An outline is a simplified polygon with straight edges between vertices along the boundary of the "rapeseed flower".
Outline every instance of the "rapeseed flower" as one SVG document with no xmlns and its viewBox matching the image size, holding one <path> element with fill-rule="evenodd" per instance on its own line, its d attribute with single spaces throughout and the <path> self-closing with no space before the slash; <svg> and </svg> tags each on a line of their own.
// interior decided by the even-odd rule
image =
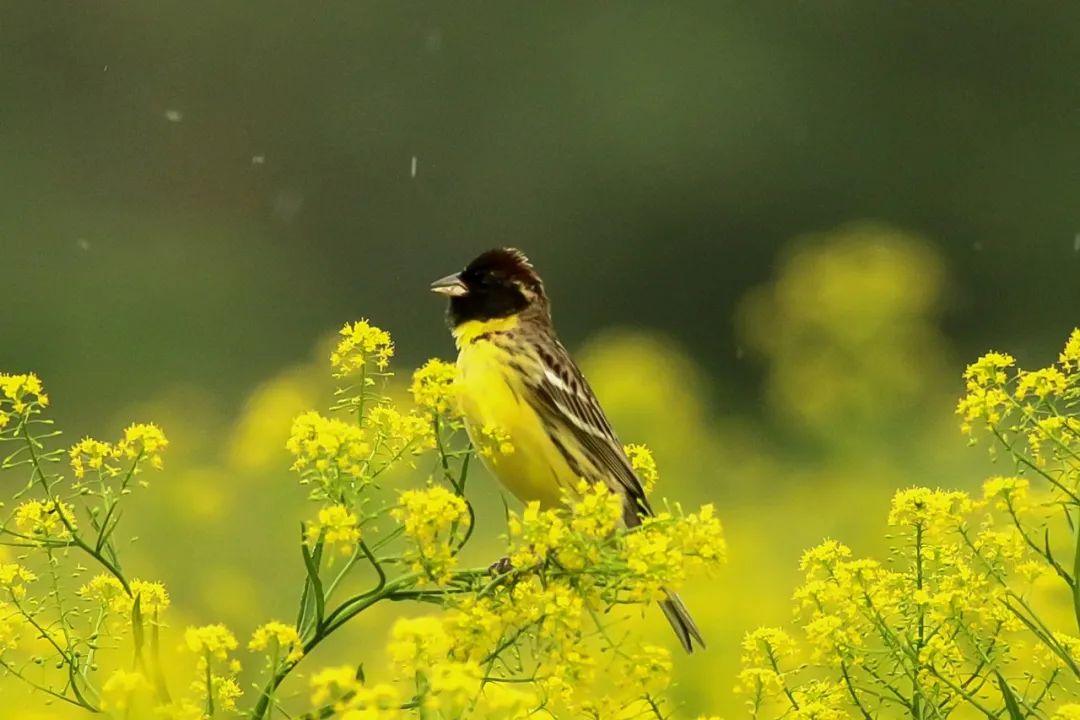
<svg viewBox="0 0 1080 720">
<path fill-rule="evenodd" d="M 190 651 L 219 660 L 226 660 L 229 653 L 235 650 L 238 645 L 236 638 L 230 630 L 222 624 L 212 624 L 199 627 L 188 627 L 185 631 L 185 644 Z"/>
<path fill-rule="evenodd" d="M 1045 400 L 1052 395 L 1059 395 L 1065 392 L 1068 387 L 1068 381 L 1064 373 L 1056 367 L 1049 367 L 1034 371 L 1020 371 L 1017 377 L 1015 395 L 1018 400 L 1023 400 L 1029 396 L 1034 396 L 1040 400 Z"/>
<path fill-rule="evenodd" d="M 308 543 L 313 545 L 321 538 L 325 544 L 332 549 L 336 549 L 340 555 L 349 556 L 355 552 L 361 537 L 361 532 L 359 526 L 359 519 L 355 513 L 343 505 L 333 505 L 319 509 L 317 521 L 309 524 L 306 530 L 306 536 Z"/>
<path fill-rule="evenodd" d="M 115 477 L 121 473 L 119 466 L 111 462 L 117 458 L 117 449 L 109 443 L 86 437 L 71 447 L 69 451 L 70 464 L 76 478 L 81 480 L 85 475 L 88 469 L 99 472 L 105 477 Z"/>
<path fill-rule="evenodd" d="M 146 459 L 154 469 L 161 469 L 163 465 L 162 452 L 169 444 L 167 439 L 160 427 L 153 423 L 133 423 L 124 430 L 122 439 L 115 445 L 115 453 L 117 457 L 125 457 L 129 459 Z"/>
<path fill-rule="evenodd" d="M 405 491 L 401 494 L 399 504 L 392 512 L 392 516 L 401 524 L 410 543 L 403 558 L 412 565 L 414 571 L 424 571 L 431 579 L 441 582 L 446 581 L 456 565 L 455 532 L 465 530 L 472 521 L 468 506 L 464 499 L 441 486 L 434 485 L 425 489 Z"/>
<path fill-rule="evenodd" d="M 0 563 L 0 587 L 8 592 L 12 598 L 19 600 L 26 596 L 28 584 L 37 580 L 37 576 L 18 563 Z"/>
<path fill-rule="evenodd" d="M 646 495 L 651 495 L 659 478 L 659 474 L 656 462 L 650 449 L 643 444 L 629 444 L 624 446 L 624 450 L 635 472 L 642 483 Z"/>
<path fill-rule="evenodd" d="M 121 715 L 128 713 L 132 708 L 136 701 L 137 696 L 148 692 L 151 686 L 149 682 L 141 672 L 118 669 L 112 672 L 102 685 L 101 694 L 101 709 L 110 712 Z"/>
<path fill-rule="evenodd" d="M 270 652 L 285 662 L 291 664 L 298 662 L 303 656 L 303 644 L 295 626 L 282 623 L 278 621 L 270 621 L 255 629 L 248 644 L 248 650 Z"/>
<path fill-rule="evenodd" d="M 352 323 L 346 323 L 339 332 L 340 340 L 329 358 L 336 378 L 344 378 L 369 366 L 374 370 L 385 373 L 394 354 L 394 343 L 389 333 L 371 324 L 365 318 Z"/>
<path fill-rule="evenodd" d="M 455 365 L 433 357 L 413 373 L 410 390 L 416 405 L 436 415 L 456 414 L 457 404 L 456 388 L 457 376 L 457 369 Z"/>
<path fill-rule="evenodd" d="M 40 378 L 35 373 L 21 374 L 12 374 L 0 373 L 0 415 L 5 418 L 1 427 L 7 424 L 8 415 L 4 406 L 8 406 L 14 415 L 23 415 L 28 410 L 38 410 L 49 405 L 49 399 L 43 388 Z"/>
<path fill-rule="evenodd" d="M 73 506 L 60 500 L 30 500 L 21 504 L 15 511 L 15 526 L 21 534 L 31 539 L 66 541 L 72 537 L 69 528 L 76 528 Z"/>
<path fill-rule="evenodd" d="M 1076 328 L 1071 333 L 1059 357 L 1059 363 L 1065 368 L 1074 372 L 1080 372 L 1080 328 Z"/>
</svg>

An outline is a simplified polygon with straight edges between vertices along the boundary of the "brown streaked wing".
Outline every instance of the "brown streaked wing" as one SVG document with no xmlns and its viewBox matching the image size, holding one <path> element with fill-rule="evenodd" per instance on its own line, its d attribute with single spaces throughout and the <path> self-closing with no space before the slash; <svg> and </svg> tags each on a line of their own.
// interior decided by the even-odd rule
<svg viewBox="0 0 1080 720">
<path fill-rule="evenodd" d="M 537 411 L 550 424 L 558 423 L 568 430 L 594 465 L 606 474 L 605 480 L 613 492 L 618 492 L 630 502 L 624 505 L 624 522 L 629 526 L 638 525 L 641 517 L 651 516 L 653 512 L 639 480 L 623 450 L 622 446 L 586 380 L 563 346 L 556 341 L 546 342 L 539 338 L 533 345 L 543 373 L 526 377 L 525 381 L 531 388 Z"/>
</svg>

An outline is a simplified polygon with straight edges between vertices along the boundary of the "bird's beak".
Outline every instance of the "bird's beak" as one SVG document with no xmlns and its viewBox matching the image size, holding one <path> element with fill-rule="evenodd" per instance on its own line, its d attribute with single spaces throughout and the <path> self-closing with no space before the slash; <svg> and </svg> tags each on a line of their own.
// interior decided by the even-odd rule
<svg viewBox="0 0 1080 720">
<path fill-rule="evenodd" d="M 458 274 L 452 274 L 433 282 L 429 288 L 434 292 L 449 297 L 458 297 L 468 295 L 468 289 Z"/>
</svg>

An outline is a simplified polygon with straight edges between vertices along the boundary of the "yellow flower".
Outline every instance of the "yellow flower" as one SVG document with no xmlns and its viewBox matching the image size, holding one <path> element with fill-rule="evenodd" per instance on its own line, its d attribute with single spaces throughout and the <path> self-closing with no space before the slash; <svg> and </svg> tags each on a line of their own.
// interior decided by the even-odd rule
<svg viewBox="0 0 1080 720">
<path fill-rule="evenodd" d="M 457 369 L 455 365 L 433 357 L 413 373 L 410 389 L 416 405 L 436 414 L 444 414 L 455 410 L 457 405 L 456 392 Z"/>
<path fill-rule="evenodd" d="M 513 454 L 515 449 L 509 434 L 501 428 L 491 424 L 486 424 L 480 430 L 479 437 L 475 438 L 477 442 L 476 449 L 482 456 L 496 461 L 498 457 Z"/>
<path fill-rule="evenodd" d="M 303 471 L 309 468 L 321 475 L 334 478 L 341 474 L 359 478 L 364 472 L 364 465 L 371 453 L 371 448 L 362 429 L 355 424 L 327 418 L 314 411 L 308 411 L 295 418 L 286 447 L 294 457 L 293 470 Z"/>
<path fill-rule="evenodd" d="M 974 424 L 981 423 L 988 428 L 993 428 L 1002 418 L 1010 402 L 1009 394 L 1004 390 L 998 387 L 988 388 L 976 387 L 969 390 L 966 396 L 959 400 L 956 409 L 956 414 L 962 418 L 961 429 L 964 433 L 971 435 Z"/>
<path fill-rule="evenodd" d="M 387 646 L 387 652 L 392 660 L 400 669 L 403 677 L 412 677 L 417 671 L 424 671 L 445 659 L 451 647 L 451 640 L 442 621 L 434 616 L 423 616 L 415 618 L 403 618 L 396 621 L 391 630 L 391 640 Z"/>
<path fill-rule="evenodd" d="M 108 463 L 117 457 L 117 451 L 111 444 L 87 437 L 71 447 L 69 451 L 70 464 L 76 477 L 80 479 L 85 476 L 87 469 L 99 471 L 106 477 L 115 477 L 120 473 L 120 469 L 117 465 Z"/>
<path fill-rule="evenodd" d="M 668 649 L 654 645 L 645 644 L 639 650 L 630 652 L 621 657 L 616 672 L 616 682 L 625 688 L 655 696 L 665 691 L 671 683 L 672 661 Z"/>
<path fill-rule="evenodd" d="M 271 621 L 256 628 L 248 644 L 248 649 L 254 651 L 267 651 L 272 650 L 275 654 L 283 656 L 284 661 L 289 664 L 293 664 L 299 661 L 303 655 L 302 641 L 295 627 L 276 621 Z"/>
<path fill-rule="evenodd" d="M 407 450 L 415 455 L 435 447 L 435 439 L 430 418 L 412 413 L 402 414 L 393 406 L 388 403 L 380 403 L 371 408 L 367 415 L 367 423 L 376 436 L 382 455 L 392 462 Z"/>
<path fill-rule="evenodd" d="M 208 655 L 219 660 L 225 660 L 230 652 L 236 649 L 238 644 L 234 635 L 223 624 L 215 624 L 199 627 L 188 627 L 185 631 L 185 643 L 190 651 L 203 655 Z"/>
<path fill-rule="evenodd" d="M 342 505 L 333 505 L 319 510 L 317 522 L 309 524 L 307 528 L 307 539 L 310 544 L 314 544 L 321 537 L 326 545 L 332 548 L 337 548 L 339 553 L 344 556 L 349 556 L 354 553 L 361 537 L 358 517 L 348 508 Z"/>
<path fill-rule="evenodd" d="M 646 494 L 651 494 L 659 477 L 657 466 L 651 450 L 644 445 L 638 444 L 629 444 L 623 447 L 632 467 L 643 484 Z"/>
<path fill-rule="evenodd" d="M 793 695 L 798 706 L 789 716 L 795 720 L 849 720 L 850 716 L 847 711 L 847 697 L 845 688 L 838 683 L 826 681 L 815 680 L 807 683 L 793 691 Z"/>
<path fill-rule="evenodd" d="M 140 458 L 148 460 L 154 469 L 160 469 L 164 466 L 161 453 L 168 445 L 168 441 L 163 432 L 155 423 L 134 423 L 125 428 L 122 438 L 115 447 L 116 455 L 134 459 Z"/>
<path fill-rule="evenodd" d="M 612 492 L 602 483 L 589 483 L 582 480 L 576 488 L 578 499 L 570 504 L 570 529 L 588 543 L 602 542 L 615 532 L 622 518 L 623 510 L 620 496 Z"/>
<path fill-rule="evenodd" d="M 232 711 L 236 709 L 236 701 L 243 695 L 243 691 L 234 678 L 214 675 L 212 680 L 216 709 L 227 711 Z"/>
<path fill-rule="evenodd" d="M 1057 708 L 1052 717 L 1052 720 L 1080 720 L 1080 704 L 1070 703 L 1061 706 Z"/>
<path fill-rule="evenodd" d="M 15 511 L 15 524 L 20 533 L 32 539 L 36 538 L 63 541 L 72 538 L 68 527 L 75 528 L 74 507 L 60 500 L 51 500 L 45 501 L 32 500 L 22 503 Z"/>
<path fill-rule="evenodd" d="M 527 504 L 520 516 L 512 512 L 509 517 L 508 526 L 509 536 L 511 540 L 508 556 L 513 567 L 527 568 L 544 562 L 556 550 L 564 546 L 570 532 L 564 519 L 562 511 L 554 509 L 541 510 L 539 501 L 534 501 Z"/>
<path fill-rule="evenodd" d="M 998 476 L 986 480 L 983 485 L 983 500 L 996 500 L 995 507 L 1000 510 L 1012 510 L 1018 513 L 1027 508 L 1029 482 L 1026 478 L 1011 476 L 1012 477 Z"/>
<path fill-rule="evenodd" d="M 28 628 L 29 624 L 13 605 L 5 602 L 0 602 L 0 658 L 7 651 L 18 649 L 22 631 Z"/>
<path fill-rule="evenodd" d="M 966 513 L 970 511 L 972 506 L 971 500 L 965 493 L 954 491 L 933 490 L 923 487 L 915 487 L 895 493 L 888 519 L 889 526 L 921 527 L 939 530 L 949 530 L 958 527 Z"/>
<path fill-rule="evenodd" d="M 993 385 L 1003 385 L 1007 380 L 1007 375 L 1005 371 L 1015 365 L 1015 358 L 1009 354 L 994 352 L 989 352 L 967 367 L 964 373 L 964 378 L 967 382 L 968 388 L 979 387 L 985 387 Z"/>
<path fill-rule="evenodd" d="M 130 584 L 133 596 L 139 598 L 141 611 L 145 615 L 151 615 L 159 614 L 170 606 L 171 601 L 163 584 L 159 582 L 145 581 L 137 579 L 133 579 Z"/>
<path fill-rule="evenodd" d="M 432 486 L 425 489 L 405 491 L 401 495 L 399 506 L 392 511 L 392 516 L 403 525 L 405 533 L 411 542 L 405 554 L 405 559 L 411 562 L 414 570 L 426 572 L 431 578 L 441 582 L 447 580 L 456 564 L 455 551 L 455 533 L 466 530 L 471 520 L 468 506 L 464 499 L 441 486 Z"/>
<path fill-rule="evenodd" d="M 743 664 L 771 668 L 773 664 L 794 657 L 796 646 L 789 634 L 780 628 L 770 627 L 760 627 L 746 635 L 742 641 L 743 659 Z"/>
<path fill-rule="evenodd" d="M 407 716 L 401 710 L 403 699 L 395 686 L 382 683 L 367 687 L 358 680 L 356 669 L 351 666 L 339 666 L 324 669 L 313 675 L 310 682 L 312 689 L 311 703 L 317 708 L 332 704 L 336 715 L 345 720 L 402 720 Z"/>
<path fill-rule="evenodd" d="M 1043 400 L 1052 395 L 1060 395 L 1067 389 L 1068 383 L 1064 374 L 1057 367 L 1049 367 L 1035 371 L 1021 371 L 1018 376 L 1018 380 L 1015 392 L 1016 398 L 1022 400 L 1030 395 L 1036 396 L 1039 400 Z"/>
<path fill-rule="evenodd" d="M 352 374 L 370 363 L 380 372 L 385 372 L 394 353 L 394 344 L 389 333 L 372 325 L 364 318 L 353 323 L 346 323 L 339 332 L 341 338 L 335 350 L 331 353 L 330 360 L 335 377 L 342 378 Z"/>
<path fill-rule="evenodd" d="M 476 662 L 459 662 L 447 661 L 434 664 L 428 672 L 429 692 L 423 701 L 425 709 L 434 712 L 441 712 L 443 716 L 454 717 L 470 709 L 481 690 L 484 673 Z"/>
<path fill-rule="evenodd" d="M 138 671 L 129 672 L 122 669 L 117 669 L 111 673 L 102 686 L 101 693 L 101 710 L 122 714 L 130 710 L 135 701 L 135 697 L 141 692 L 149 690 L 150 686 L 146 678 Z"/>
<path fill-rule="evenodd" d="M 819 567 L 830 569 L 840 562 L 846 561 L 852 554 L 850 548 L 834 540 L 827 540 L 819 545 L 804 552 L 800 561 L 800 570 L 809 573 Z"/>
<path fill-rule="evenodd" d="M 16 599 L 22 599 L 26 594 L 26 584 L 36 581 L 37 577 L 33 573 L 16 563 L 0 563 L 0 587 L 4 588 Z"/>
<path fill-rule="evenodd" d="M 5 404 L 9 406 L 15 415 L 21 415 L 28 410 L 35 412 L 48 405 L 48 396 L 44 393 L 42 384 L 38 376 L 34 373 L 13 375 L 0 372 L 0 416 L 6 417 L 3 424 L 7 425 L 7 415 L 4 409 Z"/>
<path fill-rule="evenodd" d="M 96 602 L 102 607 L 126 618 L 133 613 L 135 599 L 139 598 L 140 612 L 144 622 L 159 620 L 161 615 L 171 604 L 171 600 L 163 583 L 134 579 L 130 582 L 131 596 L 126 592 L 118 579 L 111 575 L 99 574 L 79 589 L 78 595 L 85 600 Z"/>
<path fill-rule="evenodd" d="M 1072 331 L 1060 356 L 1059 361 L 1062 366 L 1073 371 L 1080 371 L 1080 328 L 1077 328 Z"/>
<path fill-rule="evenodd" d="M 325 668 L 312 675 L 310 682 L 312 690 L 311 703 L 316 706 L 325 705 L 330 700 L 355 691 L 361 687 L 356 668 L 348 665 L 337 666 Z"/>
</svg>

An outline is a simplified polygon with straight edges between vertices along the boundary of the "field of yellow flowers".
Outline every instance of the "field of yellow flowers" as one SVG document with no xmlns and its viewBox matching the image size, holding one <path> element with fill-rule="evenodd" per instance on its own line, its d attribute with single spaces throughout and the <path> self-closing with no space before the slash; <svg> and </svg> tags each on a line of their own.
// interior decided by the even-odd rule
<svg viewBox="0 0 1080 720">
<path fill-rule="evenodd" d="M 396 338 L 371 320 L 350 321 L 306 362 L 265 380 L 236 419 L 217 416 L 196 392 L 165 390 L 101 437 L 69 438 L 52 423 L 47 381 L 20 367 L 0 376 L 0 470 L 5 496 L 0 562 L 0 706 L 4 718 L 339 718 L 698 717 L 813 718 L 1080 717 L 1075 695 L 1080 677 L 1080 416 L 1080 331 L 1071 334 L 1055 363 L 1027 372 L 1008 353 L 988 353 L 955 379 L 933 316 L 944 278 L 935 256 L 915 238 L 879 226 L 858 226 L 798 243 L 772 281 L 745 298 L 738 322 L 744 347 L 767 365 L 765 410 L 755 419 L 725 415 L 712 408 L 718 391 L 691 359 L 663 338 L 630 330 L 607 330 L 578 353 L 661 513 L 638 529 L 618 528 L 619 507 L 604 493 L 581 488 L 582 500 L 557 513 L 505 500 L 476 457 L 514 451 L 496 427 L 472 447 L 455 412 L 452 365 L 436 358 L 411 371 L 395 363 Z M 707 651 L 681 655 L 654 605 L 665 588 L 679 588 L 706 635 Z M 490 568 L 505 555 L 509 572 Z"/>
</svg>

